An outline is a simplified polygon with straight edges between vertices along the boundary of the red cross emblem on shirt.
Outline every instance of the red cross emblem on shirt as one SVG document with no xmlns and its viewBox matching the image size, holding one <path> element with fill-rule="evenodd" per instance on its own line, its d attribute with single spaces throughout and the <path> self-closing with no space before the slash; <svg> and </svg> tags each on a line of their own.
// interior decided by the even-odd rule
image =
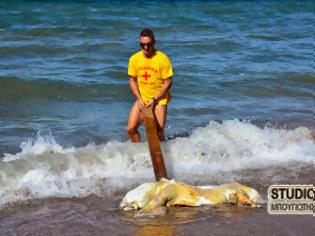
<svg viewBox="0 0 315 236">
<path fill-rule="evenodd" d="M 146 73 L 140 76 L 145 78 L 146 81 L 149 77 L 150 77 L 152 76 L 148 74 L 146 70 L 145 72 Z"/>
</svg>

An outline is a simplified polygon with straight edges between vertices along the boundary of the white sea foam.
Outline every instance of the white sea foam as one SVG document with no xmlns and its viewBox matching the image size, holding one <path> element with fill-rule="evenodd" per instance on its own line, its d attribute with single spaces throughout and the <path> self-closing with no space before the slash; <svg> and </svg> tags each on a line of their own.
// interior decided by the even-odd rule
<svg viewBox="0 0 315 236">
<path fill-rule="evenodd" d="M 12 161 L 14 160 L 31 158 L 31 157 L 46 153 L 50 153 L 54 152 L 59 153 L 65 153 L 70 151 L 74 152 L 74 148 L 65 150 L 55 141 L 51 134 L 47 136 L 41 136 L 39 132 L 35 141 L 31 138 L 30 138 L 26 141 L 21 143 L 20 147 L 22 151 L 20 153 L 14 154 L 10 154 L 6 153 L 4 156 L 3 161 L 6 162 Z"/>
<path fill-rule="evenodd" d="M 6 154 L 0 164 L 0 204 L 35 198 L 58 197 L 81 197 L 93 193 L 101 195 L 108 194 L 121 189 L 133 187 L 137 184 L 150 181 L 154 179 L 147 143 L 111 142 L 101 145 L 92 144 L 78 148 L 63 148 L 62 144 L 58 144 L 51 135 L 46 137 L 39 136 L 34 140 L 29 140 L 21 144 L 21 152 L 14 154 Z M 260 128 L 252 124 L 235 120 L 229 120 L 222 123 L 211 122 L 205 127 L 196 129 L 189 137 L 179 138 L 163 143 L 162 147 L 167 168 L 170 176 L 181 181 L 197 181 L 201 179 L 218 179 L 218 173 L 230 173 L 234 171 L 240 171 L 250 169 L 271 169 L 275 166 L 285 167 L 292 162 L 296 162 L 314 166 L 315 154 L 315 145 L 310 130 L 304 127 L 300 127 L 294 130 L 267 128 Z M 227 178 L 220 177 L 223 183 Z M 231 176 L 228 180 L 234 180 Z"/>
</svg>

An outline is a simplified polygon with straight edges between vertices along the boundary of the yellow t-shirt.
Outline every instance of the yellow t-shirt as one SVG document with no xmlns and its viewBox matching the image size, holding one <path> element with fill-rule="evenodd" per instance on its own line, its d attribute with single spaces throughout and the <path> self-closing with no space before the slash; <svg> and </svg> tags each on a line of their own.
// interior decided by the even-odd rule
<svg viewBox="0 0 315 236">
<path fill-rule="evenodd" d="M 129 76 L 137 77 L 138 85 L 141 97 L 145 104 L 148 104 L 151 99 L 155 96 L 157 96 L 163 84 L 163 79 L 169 78 L 173 76 L 173 72 L 171 63 L 169 59 L 165 54 L 160 51 L 156 51 L 155 55 L 150 58 L 145 57 L 142 50 L 132 55 L 129 60 L 128 71 Z M 158 104 L 162 105 L 166 105 L 169 101 L 171 97 L 169 91 L 159 100 Z"/>
</svg>

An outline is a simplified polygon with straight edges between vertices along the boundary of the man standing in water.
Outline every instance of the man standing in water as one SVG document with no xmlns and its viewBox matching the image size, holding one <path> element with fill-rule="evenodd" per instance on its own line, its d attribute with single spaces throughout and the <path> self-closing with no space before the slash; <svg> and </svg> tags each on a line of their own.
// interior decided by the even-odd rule
<svg viewBox="0 0 315 236">
<path fill-rule="evenodd" d="M 143 120 L 143 116 L 142 111 L 145 109 L 153 109 L 157 122 L 157 130 L 160 141 L 164 140 L 164 127 L 166 122 L 167 110 L 167 105 L 170 99 L 170 89 L 172 82 L 173 71 L 171 63 L 168 57 L 160 51 L 155 49 L 155 39 L 153 31 L 149 29 L 144 29 L 140 34 L 140 45 L 142 49 L 130 57 L 128 68 L 129 81 L 131 89 L 137 99 L 130 111 L 128 121 L 128 127 L 127 127 L 129 139 L 133 142 L 140 142 L 140 135 L 138 131 L 138 127 Z"/>
</svg>

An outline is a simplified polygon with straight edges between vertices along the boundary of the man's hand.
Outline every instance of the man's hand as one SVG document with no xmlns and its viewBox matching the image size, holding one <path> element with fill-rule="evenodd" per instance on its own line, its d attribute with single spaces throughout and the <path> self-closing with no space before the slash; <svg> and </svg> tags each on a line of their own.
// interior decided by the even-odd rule
<svg viewBox="0 0 315 236">
<path fill-rule="evenodd" d="M 148 108 L 149 107 L 154 107 L 156 103 L 156 99 L 154 98 L 152 98 L 146 107 Z"/>
<path fill-rule="evenodd" d="M 138 105 L 140 110 L 144 109 L 146 106 L 142 99 L 140 98 L 138 98 Z"/>
</svg>

